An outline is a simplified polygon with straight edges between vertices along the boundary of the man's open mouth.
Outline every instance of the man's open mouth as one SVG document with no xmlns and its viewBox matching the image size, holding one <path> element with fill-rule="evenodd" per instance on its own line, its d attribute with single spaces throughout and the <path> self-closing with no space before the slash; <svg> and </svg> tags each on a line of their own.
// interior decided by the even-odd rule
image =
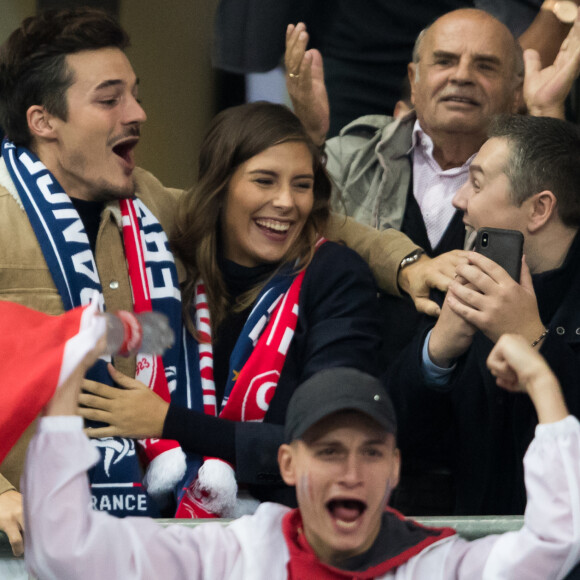
<svg viewBox="0 0 580 580">
<path fill-rule="evenodd" d="M 354 526 L 357 521 L 367 508 L 366 504 L 362 501 L 353 499 L 333 499 L 328 502 L 326 507 L 334 520 L 339 525 L 346 528 Z"/>
<path fill-rule="evenodd" d="M 138 142 L 138 139 L 131 139 L 119 143 L 112 148 L 113 152 L 124 160 L 126 163 L 131 164 L 133 160 L 131 154 Z"/>
</svg>

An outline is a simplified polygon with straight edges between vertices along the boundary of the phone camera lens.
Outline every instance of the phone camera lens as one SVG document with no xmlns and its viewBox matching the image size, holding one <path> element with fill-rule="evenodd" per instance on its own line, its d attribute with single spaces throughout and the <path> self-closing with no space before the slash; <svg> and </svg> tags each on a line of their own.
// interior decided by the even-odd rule
<svg viewBox="0 0 580 580">
<path fill-rule="evenodd" d="M 482 247 L 487 247 L 488 245 L 488 233 L 486 232 L 482 233 L 481 242 Z"/>
</svg>

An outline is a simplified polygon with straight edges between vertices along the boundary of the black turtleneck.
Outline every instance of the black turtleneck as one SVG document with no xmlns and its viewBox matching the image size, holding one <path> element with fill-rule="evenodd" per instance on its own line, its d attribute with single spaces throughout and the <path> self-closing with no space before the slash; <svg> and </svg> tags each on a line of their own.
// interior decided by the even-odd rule
<svg viewBox="0 0 580 580">
<path fill-rule="evenodd" d="M 251 306 L 239 312 L 229 311 L 226 317 L 217 330 L 213 343 L 214 369 L 214 380 L 218 404 L 222 401 L 229 372 L 229 362 L 230 356 L 251 310 Z M 234 304 L 241 295 L 257 285 L 266 281 L 278 264 L 264 264 L 254 267 L 245 267 L 223 258 L 219 263 L 229 297 L 230 305 Z"/>
<path fill-rule="evenodd" d="M 163 431 L 163 438 L 176 439 L 190 452 L 220 457 L 225 460 L 234 463 L 236 458 L 235 435 L 235 422 L 220 419 L 171 404 L 166 418 Z M 222 401 L 229 370 L 229 358 L 245 322 L 251 310 L 251 306 L 240 313 L 234 313 L 230 311 L 219 327 L 212 341 L 214 378 L 218 408 Z M 267 264 L 249 268 L 221 258 L 219 264 L 231 302 L 255 285 L 267 279 L 277 265 Z"/>
</svg>

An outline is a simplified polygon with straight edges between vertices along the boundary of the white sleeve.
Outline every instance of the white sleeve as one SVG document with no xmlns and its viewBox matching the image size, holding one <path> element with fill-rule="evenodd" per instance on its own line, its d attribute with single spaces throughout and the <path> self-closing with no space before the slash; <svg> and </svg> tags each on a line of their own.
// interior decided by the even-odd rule
<svg viewBox="0 0 580 580">
<path fill-rule="evenodd" d="M 516 532 L 509 532 L 499 536 L 490 536 L 470 542 L 458 538 L 446 543 L 442 542 L 437 548 L 420 555 L 412 577 L 417 578 L 430 566 L 442 566 L 442 578 L 452 578 L 458 580 L 540 580 L 564 578 L 580 559 L 580 424 L 575 417 L 569 416 L 563 420 L 556 423 L 537 425 L 535 438 L 530 445 L 524 459 L 525 479 L 528 500 L 522 528 Z"/>
<path fill-rule="evenodd" d="M 524 459 L 527 505 L 522 529 L 517 532 L 510 532 L 499 537 L 489 555 L 483 574 L 484 579 L 557 579 L 564 578 L 580 558 L 580 424 L 574 416 L 569 417 L 556 423 L 537 425 L 535 436 Z"/>
<path fill-rule="evenodd" d="M 48 417 L 41 420 L 38 432 L 29 446 L 22 486 L 24 501 L 25 525 L 25 555 L 28 571 L 44 580 L 93 579 L 111 578 L 165 580 L 175 579 L 222 578 L 233 568 L 240 555 L 239 543 L 231 532 L 219 524 L 210 524 L 193 529 L 178 525 L 164 528 L 147 518 L 115 518 L 105 513 L 93 511 L 90 506 L 90 492 L 86 471 L 98 460 L 98 452 L 82 432 L 82 423 L 79 418 Z"/>
</svg>

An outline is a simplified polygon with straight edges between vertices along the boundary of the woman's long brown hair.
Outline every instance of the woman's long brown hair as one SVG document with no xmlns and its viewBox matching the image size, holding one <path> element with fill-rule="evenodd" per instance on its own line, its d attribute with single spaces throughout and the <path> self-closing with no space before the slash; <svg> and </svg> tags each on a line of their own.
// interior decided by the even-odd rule
<svg viewBox="0 0 580 580">
<path fill-rule="evenodd" d="M 301 234 L 280 265 L 297 262 L 296 270 L 307 267 L 314 255 L 317 232 L 323 232 L 329 216 L 330 206 L 331 183 L 324 168 L 320 150 L 314 145 L 297 117 L 286 106 L 264 102 L 257 102 L 227 109 L 214 118 L 201 146 L 197 184 L 183 196 L 178 214 L 176 231 L 172 239 L 172 247 L 184 263 L 187 271 L 187 278 L 183 288 L 183 315 L 188 329 L 199 340 L 199 336 L 192 319 L 192 307 L 196 282 L 201 278 L 204 282 L 214 335 L 216 329 L 223 320 L 231 306 L 240 310 L 250 305 L 257 297 L 261 287 L 253 289 L 242 296 L 235 305 L 230 305 L 224 281 L 218 265 L 218 244 L 220 213 L 232 176 L 238 167 L 246 161 L 273 146 L 287 142 L 303 142 L 312 153 L 314 180 L 314 205 Z"/>
</svg>

